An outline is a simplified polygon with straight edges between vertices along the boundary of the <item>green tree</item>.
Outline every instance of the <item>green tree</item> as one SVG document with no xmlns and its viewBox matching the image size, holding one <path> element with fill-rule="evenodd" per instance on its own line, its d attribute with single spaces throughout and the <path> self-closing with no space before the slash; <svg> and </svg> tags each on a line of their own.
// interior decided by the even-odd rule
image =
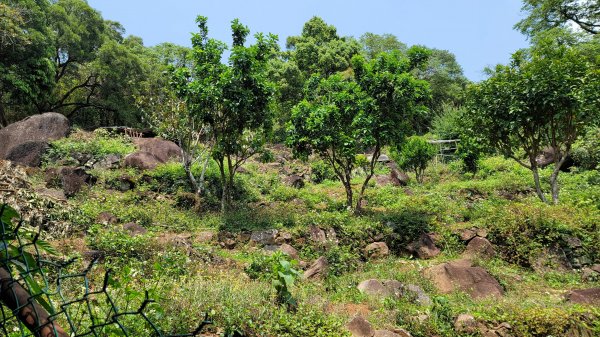
<svg viewBox="0 0 600 337">
<path fill-rule="evenodd" d="M 364 123 L 370 101 L 355 82 L 337 73 L 325 79 L 315 74 L 308 82 L 305 90 L 307 97 L 292 110 L 292 117 L 288 127 L 288 143 L 292 148 L 296 156 L 307 159 L 313 152 L 322 158 L 333 170 L 338 179 L 342 182 L 346 193 L 346 204 L 349 208 L 353 207 L 353 192 L 351 184 L 352 172 L 356 163 L 356 157 L 366 147 L 364 134 L 369 132 Z"/>
<path fill-rule="evenodd" d="M 419 183 L 423 183 L 423 174 L 429 163 L 432 160 L 436 153 L 436 148 L 423 137 L 419 136 L 410 136 L 402 145 L 395 148 L 393 154 L 394 159 L 402 169 L 415 172 L 416 179 Z"/>
<path fill-rule="evenodd" d="M 222 42 L 208 38 L 207 18 L 200 16 L 196 19 L 200 31 L 192 36 L 194 68 L 178 68 L 174 71 L 172 84 L 177 95 L 187 103 L 189 113 L 198 116 L 201 123 L 197 127 L 208 127 L 210 132 L 209 136 L 213 145 L 212 156 L 219 166 L 222 188 L 222 210 L 226 211 L 232 203 L 232 188 L 236 172 L 243 163 L 261 149 L 271 129 L 272 123 L 272 116 L 268 108 L 274 91 L 266 76 L 268 60 L 277 47 L 277 37 L 271 34 L 267 37 L 259 33 L 255 35 L 256 43 L 250 46 L 244 45 L 250 30 L 236 19 L 231 24 L 233 38 L 232 51 L 227 65 L 221 63 L 221 57 L 226 45 Z"/>
<path fill-rule="evenodd" d="M 571 152 L 571 148 L 586 124 L 598 121 L 600 82 L 600 73 L 597 59 L 590 59 L 580 45 L 570 45 L 572 38 L 568 33 L 552 31 L 536 37 L 534 46 L 527 50 L 521 50 L 513 54 L 511 63 L 507 66 L 501 65 L 490 71 L 490 78 L 471 88 L 469 95 L 469 107 L 467 116 L 472 122 L 472 133 L 480 135 L 482 140 L 532 171 L 537 194 L 542 201 L 547 201 L 540 184 L 539 169 L 536 158 L 542 149 L 548 147 L 554 152 L 554 168 L 550 178 L 553 203 L 558 203 L 559 186 L 558 177 L 561 167 Z"/>
<path fill-rule="evenodd" d="M 359 41 L 362 46 L 364 57 L 369 60 L 375 58 L 379 54 L 383 52 L 389 52 L 397 50 L 402 52 L 406 52 L 408 48 L 407 45 L 398 40 L 397 36 L 390 34 L 386 34 L 380 35 L 368 32 L 360 37 Z"/>
<path fill-rule="evenodd" d="M 540 32 L 548 30 L 555 27 L 569 28 L 573 25 L 575 25 L 585 32 L 596 36 L 600 31 L 600 2 L 597 0 L 525 0 L 521 10 L 529 14 L 526 18 L 517 23 L 515 27 L 523 33 L 532 36 Z"/>
<path fill-rule="evenodd" d="M 411 72 L 414 68 L 422 65 L 427 59 L 427 51 L 416 46 L 407 52 L 408 58 L 398 51 L 382 54 L 369 62 L 359 54 L 352 59 L 355 80 L 341 73 L 324 78 L 315 75 L 308 81 L 305 91 L 306 99 L 294 108 L 290 125 L 288 142 L 297 155 L 305 157 L 315 152 L 332 167 L 345 188 L 348 207 L 355 207 L 359 211 L 366 188 L 375 171 L 375 166 L 384 146 L 400 143 L 406 135 L 412 131 L 411 122 L 413 115 L 428 110 L 423 104 L 430 96 L 427 81 L 415 79 Z M 353 169 L 357 164 L 357 155 L 363 152 L 367 149 L 373 149 L 371 160 L 366 165 L 366 175 L 355 201 L 351 183 Z"/>
<path fill-rule="evenodd" d="M 374 151 L 367 169 L 367 176 L 357 198 L 357 208 L 359 208 L 368 183 L 374 174 L 375 166 L 384 146 L 400 144 L 407 135 L 413 132 L 415 126 L 415 122 L 428 113 L 427 102 L 430 98 L 430 86 L 426 81 L 415 78 L 413 74 L 415 69 L 422 67 L 427 63 L 430 53 L 428 49 L 414 45 L 407 51 L 405 55 L 398 51 L 383 53 L 374 59 L 367 61 L 360 55 L 354 57 L 352 61 L 355 77 L 358 84 L 362 89 L 373 101 L 372 106 L 361 119 L 361 123 L 363 132 L 361 136 L 365 145 Z"/>
<path fill-rule="evenodd" d="M 37 110 L 33 104 L 41 97 L 45 97 L 51 90 L 53 85 L 54 65 L 49 61 L 53 54 L 52 47 L 49 41 L 54 34 L 46 24 L 45 14 L 49 9 L 49 4 L 43 0 L 29 0 L 9 1 L 0 1 L 0 127 L 6 126 L 10 122 L 22 117 L 22 113 L 29 114 Z"/>
</svg>

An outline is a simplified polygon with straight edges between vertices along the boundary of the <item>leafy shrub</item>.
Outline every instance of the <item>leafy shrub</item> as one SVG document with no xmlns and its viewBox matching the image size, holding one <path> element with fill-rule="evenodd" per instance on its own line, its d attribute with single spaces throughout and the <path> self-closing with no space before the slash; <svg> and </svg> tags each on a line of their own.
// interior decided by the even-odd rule
<svg viewBox="0 0 600 337">
<path fill-rule="evenodd" d="M 288 306 L 288 310 L 297 308 L 297 300 L 292 296 L 291 291 L 295 281 L 301 274 L 293 267 L 297 266 L 297 260 L 288 260 L 288 256 L 280 252 L 276 252 L 269 257 L 261 256 L 257 257 L 245 270 L 248 275 L 251 279 L 263 279 L 270 280 L 276 291 L 277 297 L 277 303 Z"/>
<path fill-rule="evenodd" d="M 535 258 L 541 253 L 544 248 L 553 247 L 563 248 L 566 252 L 570 250 L 568 242 L 571 238 L 576 238 L 581 241 L 583 257 L 592 262 L 598 259 L 600 252 L 597 243 L 600 238 L 598 216 L 597 212 L 572 208 L 565 206 L 550 206 L 538 203 L 534 204 L 526 204 L 514 203 L 503 207 L 494 204 L 494 211 L 487 210 L 484 218 L 477 220 L 483 223 L 485 228 L 490 228 L 490 239 L 500 250 L 505 260 L 524 266 L 530 266 Z"/>
<path fill-rule="evenodd" d="M 264 163 L 270 163 L 274 161 L 275 161 L 275 157 L 273 153 L 273 152 L 268 149 L 265 148 L 260 152 L 258 158 L 259 162 Z"/>
<path fill-rule="evenodd" d="M 443 106 L 443 110 L 441 114 L 436 115 L 432 121 L 431 132 L 436 135 L 440 139 L 446 139 L 444 140 L 456 139 L 460 136 L 462 127 L 460 122 L 462 117 L 463 110 L 460 108 L 452 105 L 446 104 Z"/>
<path fill-rule="evenodd" d="M 311 162 L 311 180 L 316 183 L 320 183 L 326 180 L 333 180 L 337 179 L 336 175 L 331 166 L 326 163 L 322 160 L 316 160 Z"/>
<path fill-rule="evenodd" d="M 423 178 L 423 174 L 429 162 L 432 160 L 436 153 L 436 148 L 424 138 L 419 136 L 412 136 L 407 139 L 407 141 L 402 144 L 400 149 L 396 149 L 391 153 L 399 166 L 403 169 L 415 172 L 417 181 L 422 182 Z"/>
<path fill-rule="evenodd" d="M 125 136 L 111 134 L 104 129 L 96 129 L 93 133 L 77 130 L 68 137 L 51 142 L 50 148 L 45 155 L 45 161 L 48 163 L 61 160 L 100 159 L 110 154 L 125 155 L 135 151 L 135 147 L 129 138 Z"/>
<path fill-rule="evenodd" d="M 585 169 L 592 170 L 600 168 L 600 127 L 596 127 L 594 128 L 589 128 L 583 137 L 580 138 L 573 146 L 572 156 L 577 165 Z"/>
</svg>

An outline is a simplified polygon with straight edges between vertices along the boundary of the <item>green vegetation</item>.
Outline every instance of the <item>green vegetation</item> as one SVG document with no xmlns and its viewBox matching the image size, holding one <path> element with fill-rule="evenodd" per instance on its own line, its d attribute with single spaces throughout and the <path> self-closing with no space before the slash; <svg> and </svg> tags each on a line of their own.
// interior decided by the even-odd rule
<svg viewBox="0 0 600 337">
<path fill-rule="evenodd" d="M 87 309 L 73 310 L 85 322 L 88 309 L 109 317 L 100 307 L 111 300 L 111 310 L 134 310 L 125 320 L 133 335 L 159 335 L 193 331 L 208 311 L 215 323 L 206 331 L 212 336 L 349 336 L 347 322 L 361 315 L 377 330 L 407 329 L 414 336 L 476 336 L 504 329 L 507 336 L 599 336 L 600 312 L 597 305 L 564 299 L 572 290 L 600 288 L 600 211 L 600 73 L 597 6 L 591 1 L 523 1 L 528 15 L 517 27 L 531 37 L 531 47 L 515 52 L 510 63 L 488 70 L 488 79 L 469 84 L 452 53 L 423 46 L 408 46 L 391 34 L 366 33 L 359 39 L 341 36 L 335 27 L 316 16 L 305 23 L 300 34 L 288 38 L 285 50 L 280 50 L 276 35 L 255 34 L 253 44 L 246 43 L 251 30 L 234 19 L 231 24 L 232 42 L 227 62 L 222 61 L 229 45 L 208 37 L 207 17 L 197 16 L 198 31 L 192 34 L 192 49 L 168 43 L 146 48 L 138 37 L 126 36 L 122 25 L 106 20 L 83 0 L 30 0 L 0 2 L 0 126 L 52 108 L 78 126 L 66 137 L 50 142 L 41 168 L 24 169 L 0 160 L 0 201 L 18 210 L 34 226 L 21 228 L 23 237 L 8 236 L 0 247 L 1 272 L 9 265 L 20 275 L 41 266 L 17 281 L 49 313 L 70 298 L 83 296 Z M 446 291 L 429 272 L 444 263 L 456 263 L 443 271 L 470 267 L 467 279 L 487 273 L 502 295 L 477 298 L 468 287 Z M 177 162 L 160 159 L 131 135 L 149 134 L 148 129 L 179 146 L 167 143 Z M 451 159 L 431 161 L 438 151 L 428 139 L 454 139 L 459 148 L 446 150 Z M 15 210 L 0 211 L 3 236 L 15 228 Z M 454 324 L 461 313 L 474 316 L 473 330 L 463 331 Z M 17 315 L 0 328 L 9 337 L 21 333 Z M 98 336 L 121 336 L 117 323 L 111 322 L 98 328 Z M 384 289 L 374 295 L 358 287 L 363 281 L 376 279 Z M 136 167 L 133 154 L 155 158 L 153 165 Z M 147 319 L 135 319 L 136 308 L 147 304 Z M 3 312 L 11 305 L 5 291 L 0 297 Z M 71 319 L 56 317 L 61 327 L 70 327 Z M 91 288 L 109 299 L 83 294 Z M 67 184 L 84 186 L 65 195 Z M 69 276 L 84 269 L 83 280 Z M 124 124 L 135 128 L 119 134 Z M 103 280 L 109 269 L 114 277 Z M 163 331 L 152 330 L 155 321 Z M 148 295 L 158 303 L 150 306 Z"/>
</svg>

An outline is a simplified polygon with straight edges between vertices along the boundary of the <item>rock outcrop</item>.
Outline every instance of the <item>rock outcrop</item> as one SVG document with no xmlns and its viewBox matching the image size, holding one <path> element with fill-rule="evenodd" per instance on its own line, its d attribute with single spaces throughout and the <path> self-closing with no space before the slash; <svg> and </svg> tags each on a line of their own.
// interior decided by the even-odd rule
<svg viewBox="0 0 600 337">
<path fill-rule="evenodd" d="M 70 128 L 68 119 L 62 114 L 51 112 L 30 116 L 18 122 L 11 124 L 0 130 L 0 159 L 9 160 L 20 165 L 36 167 L 40 165 L 42 156 L 48 147 L 48 142 L 66 137 L 69 132 Z"/>
<path fill-rule="evenodd" d="M 480 267 L 474 267 L 469 259 L 462 259 L 437 265 L 429 268 L 424 271 L 425 276 L 429 278 L 441 293 L 449 293 L 456 290 L 463 291 L 475 299 L 489 297 L 489 296 L 498 297 L 502 296 L 504 292 L 498 281 L 493 277 L 484 269 Z"/>
</svg>

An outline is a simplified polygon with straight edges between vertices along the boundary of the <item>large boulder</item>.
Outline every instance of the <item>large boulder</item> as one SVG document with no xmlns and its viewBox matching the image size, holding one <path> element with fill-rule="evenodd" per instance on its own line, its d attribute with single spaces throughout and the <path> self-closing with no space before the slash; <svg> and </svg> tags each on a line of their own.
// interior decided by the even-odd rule
<svg viewBox="0 0 600 337">
<path fill-rule="evenodd" d="M 139 150 L 143 152 L 147 152 L 151 154 L 155 157 L 162 163 L 168 162 L 170 160 L 181 160 L 182 152 L 181 148 L 173 142 L 159 138 L 133 138 L 133 143 L 137 146 Z"/>
<path fill-rule="evenodd" d="M 57 113 L 50 112 L 32 116 L 10 125 L 0 130 L 0 159 L 7 160 L 26 166 L 39 166 L 43 154 L 47 148 L 49 142 L 55 140 L 66 137 L 70 128 L 68 119 L 64 115 Z"/>
<path fill-rule="evenodd" d="M 471 239 L 468 244 L 466 248 L 465 255 L 475 257 L 475 256 L 484 257 L 493 257 L 495 254 L 495 250 L 492 244 L 486 239 L 478 236 Z"/>
<path fill-rule="evenodd" d="M 422 234 L 419 239 L 411 243 L 406 247 L 408 251 L 422 259 L 427 259 L 432 258 L 440 254 L 441 250 L 435 245 L 435 235 L 433 232 L 428 234 Z"/>
<path fill-rule="evenodd" d="M 356 316 L 346 326 L 349 331 L 353 337 L 374 337 L 375 331 L 372 327 L 370 323 L 361 316 Z"/>
<path fill-rule="evenodd" d="M 257 244 L 260 245 L 274 245 L 278 234 L 278 230 L 274 229 L 266 229 L 268 230 L 255 231 L 251 233 L 250 239 L 251 243 Z"/>
<path fill-rule="evenodd" d="M 503 289 L 496 279 L 489 274 L 486 270 L 480 267 L 474 267 L 469 259 L 462 259 L 434 266 L 429 268 L 424 271 L 425 276 L 429 278 L 441 293 L 449 293 L 456 290 L 463 291 L 475 299 L 489 297 L 501 297 L 504 293 Z"/>
<path fill-rule="evenodd" d="M 127 167 L 137 168 L 143 170 L 149 170 L 154 169 L 157 165 L 163 163 L 155 156 L 151 152 L 139 151 L 130 154 L 125 157 L 124 162 L 124 166 Z"/>
<path fill-rule="evenodd" d="M 83 168 L 77 167 L 60 167 L 58 168 L 54 168 L 48 169 L 45 173 L 45 180 L 48 185 L 54 187 L 61 187 L 67 197 L 73 196 L 81 190 L 85 186 L 93 183 L 93 177 L 86 172 Z"/>
<path fill-rule="evenodd" d="M 566 298 L 569 302 L 581 304 L 586 304 L 600 306 L 600 288 L 591 288 L 587 289 L 573 290 L 566 295 Z"/>
<path fill-rule="evenodd" d="M 389 249 L 386 243 L 384 242 L 373 242 L 365 247 L 364 251 L 366 256 L 369 258 L 374 259 L 386 257 L 389 255 Z"/>
</svg>

